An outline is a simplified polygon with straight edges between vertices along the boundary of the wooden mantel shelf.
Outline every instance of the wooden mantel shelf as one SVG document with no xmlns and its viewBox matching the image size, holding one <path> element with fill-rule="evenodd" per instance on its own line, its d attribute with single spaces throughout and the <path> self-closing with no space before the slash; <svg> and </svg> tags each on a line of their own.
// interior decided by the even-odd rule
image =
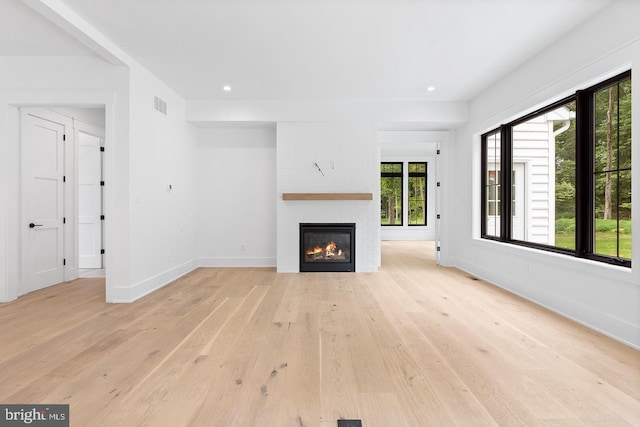
<svg viewBox="0 0 640 427">
<path fill-rule="evenodd" d="M 316 201 L 323 200 L 373 200 L 373 196 L 372 193 L 282 193 L 282 200 L 312 200 Z"/>
</svg>

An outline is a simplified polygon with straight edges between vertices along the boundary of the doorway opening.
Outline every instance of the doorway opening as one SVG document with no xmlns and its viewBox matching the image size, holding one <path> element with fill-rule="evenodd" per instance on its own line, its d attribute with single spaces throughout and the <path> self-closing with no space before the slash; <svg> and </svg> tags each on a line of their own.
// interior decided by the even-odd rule
<svg viewBox="0 0 640 427">
<path fill-rule="evenodd" d="M 380 133 L 380 174 L 379 178 L 380 200 L 380 237 L 381 241 L 380 264 L 384 266 L 385 242 L 402 241 L 423 241 L 432 243 L 420 247 L 427 250 L 433 250 L 435 262 L 439 264 L 440 232 L 440 202 L 441 192 L 439 163 L 440 151 L 440 143 L 436 140 L 445 137 L 440 133 L 423 131 L 415 132 L 388 131 Z"/>
<path fill-rule="evenodd" d="M 81 272 L 91 271 L 92 277 L 104 277 L 103 246 L 103 165 L 105 113 L 105 107 L 56 107 L 20 108 L 21 167 L 22 279 L 18 295 L 22 295 L 36 290 L 78 278 Z"/>
</svg>

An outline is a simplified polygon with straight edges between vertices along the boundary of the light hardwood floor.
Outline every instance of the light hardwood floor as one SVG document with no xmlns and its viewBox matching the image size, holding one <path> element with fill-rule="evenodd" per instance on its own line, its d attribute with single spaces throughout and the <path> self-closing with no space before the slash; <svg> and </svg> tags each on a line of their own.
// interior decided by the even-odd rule
<svg viewBox="0 0 640 427">
<path fill-rule="evenodd" d="M 71 426 L 336 426 L 338 417 L 362 419 L 364 427 L 451 425 L 604 426 L 640 425 L 640 352 L 458 271 L 434 266 L 432 245 L 427 242 L 383 242 L 383 266 L 379 273 L 276 274 L 273 268 L 234 268 L 200 269 L 133 304 L 104 304 L 104 278 L 81 279 L 36 292 L 0 307 L 0 403 L 70 403 Z"/>
</svg>

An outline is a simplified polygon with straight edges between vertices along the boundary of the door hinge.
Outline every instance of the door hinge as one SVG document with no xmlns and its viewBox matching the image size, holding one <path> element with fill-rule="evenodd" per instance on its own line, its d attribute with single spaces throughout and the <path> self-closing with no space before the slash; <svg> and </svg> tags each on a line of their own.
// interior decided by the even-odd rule
<svg viewBox="0 0 640 427">
<path fill-rule="evenodd" d="M 100 253 L 103 254 L 105 254 L 105 250 L 103 249 L 101 249 Z"/>
<path fill-rule="evenodd" d="M 67 265 L 66 264 L 66 259 L 63 259 L 63 266 Z"/>
<path fill-rule="evenodd" d="M 100 181 L 100 186 L 104 186 L 105 185 L 105 181 Z"/>
<path fill-rule="evenodd" d="M 67 182 L 66 181 L 66 177 L 67 176 L 63 175 L 63 183 Z"/>
<path fill-rule="evenodd" d="M 100 147 L 100 151 L 103 152 L 105 151 L 105 148 L 104 147 Z"/>
<path fill-rule="evenodd" d="M 100 215 L 100 220 L 104 220 L 105 218 L 105 216 L 104 215 Z"/>
<path fill-rule="evenodd" d="M 439 149 L 437 149 L 436 154 L 439 154 L 437 155 L 441 154 L 441 150 Z"/>
<path fill-rule="evenodd" d="M 437 219 L 440 219 L 441 217 L 440 213 L 439 215 L 438 213 L 436 216 Z"/>
<path fill-rule="evenodd" d="M 440 181 L 439 183 L 438 181 L 436 184 L 437 187 L 440 187 L 441 185 Z"/>
<path fill-rule="evenodd" d="M 439 253 L 441 250 L 440 245 L 439 247 L 438 245 L 436 249 Z"/>
<path fill-rule="evenodd" d="M 63 224 L 66 224 L 66 217 L 63 217 Z"/>
<path fill-rule="evenodd" d="M 66 134 L 63 134 L 63 141 L 66 141 Z"/>
</svg>

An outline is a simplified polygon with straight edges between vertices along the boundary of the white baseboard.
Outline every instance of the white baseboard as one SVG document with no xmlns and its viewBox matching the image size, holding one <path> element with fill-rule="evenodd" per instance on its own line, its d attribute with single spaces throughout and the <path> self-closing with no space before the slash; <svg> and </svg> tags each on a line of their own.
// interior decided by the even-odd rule
<svg viewBox="0 0 640 427">
<path fill-rule="evenodd" d="M 398 228 L 390 226 L 380 226 L 380 234 L 381 240 L 404 240 L 408 241 L 415 240 L 434 240 L 435 236 L 434 228 L 430 227 L 398 227 Z"/>
<path fill-rule="evenodd" d="M 197 261 L 194 259 L 177 266 L 137 283 L 128 288 L 120 287 L 112 288 L 108 296 L 107 302 L 118 303 L 131 303 L 161 288 L 192 271 L 198 267 Z"/>
<path fill-rule="evenodd" d="M 243 258 L 210 257 L 202 257 L 198 259 L 198 267 L 276 267 L 276 257 L 265 257 Z"/>
<path fill-rule="evenodd" d="M 633 348 L 640 350 L 640 330 L 637 326 L 612 315 L 571 299 L 545 293 L 537 296 L 517 289 L 509 285 L 514 279 L 473 263 L 458 260 L 456 268 L 534 303 L 551 311 Z M 541 302 L 541 300 L 553 301 L 553 305 Z"/>
</svg>

